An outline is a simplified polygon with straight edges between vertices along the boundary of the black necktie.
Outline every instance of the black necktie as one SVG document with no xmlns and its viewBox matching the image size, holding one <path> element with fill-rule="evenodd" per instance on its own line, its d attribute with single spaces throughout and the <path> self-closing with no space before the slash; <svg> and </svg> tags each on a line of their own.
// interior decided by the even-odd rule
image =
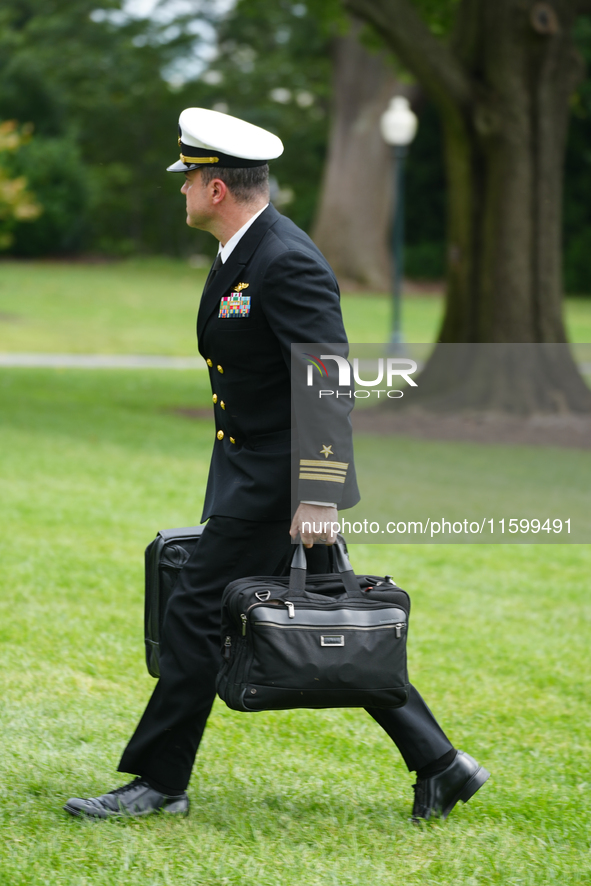
<svg viewBox="0 0 591 886">
<path fill-rule="evenodd" d="M 219 269 L 222 267 L 223 263 L 221 257 L 221 253 L 218 253 L 212 266 L 209 274 L 204 288 L 204 292 L 210 287 Z"/>
</svg>

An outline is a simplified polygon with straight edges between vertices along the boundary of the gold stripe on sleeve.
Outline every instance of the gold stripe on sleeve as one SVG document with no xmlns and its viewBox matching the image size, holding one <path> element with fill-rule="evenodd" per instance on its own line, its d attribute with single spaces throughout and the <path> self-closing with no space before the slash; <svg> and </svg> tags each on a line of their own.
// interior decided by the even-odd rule
<svg viewBox="0 0 591 886">
<path fill-rule="evenodd" d="M 340 476 L 345 477 L 347 472 L 339 469 L 332 470 L 329 468 L 324 469 L 307 467 L 299 469 L 305 471 L 309 473 L 313 473 L 319 476 L 328 475 Z"/>
<path fill-rule="evenodd" d="M 305 459 L 300 459 L 300 466 L 326 466 L 347 469 L 350 463 L 346 463 L 334 461 L 311 460 Z"/>
<path fill-rule="evenodd" d="M 324 475 L 316 474 L 300 473 L 299 478 L 301 480 L 314 480 L 324 482 L 335 482 L 345 484 L 345 476 L 340 476 Z"/>
</svg>

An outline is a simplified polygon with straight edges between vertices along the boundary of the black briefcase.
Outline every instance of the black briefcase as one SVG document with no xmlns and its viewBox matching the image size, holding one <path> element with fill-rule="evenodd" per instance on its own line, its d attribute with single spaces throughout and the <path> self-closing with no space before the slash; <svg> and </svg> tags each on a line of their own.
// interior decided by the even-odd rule
<svg viewBox="0 0 591 886">
<path fill-rule="evenodd" d="M 159 661 L 159 645 L 165 609 L 181 569 L 190 557 L 204 529 L 204 525 L 193 527 L 164 530 L 158 532 L 156 539 L 149 544 L 145 552 L 145 643 L 147 668 L 151 676 L 158 678 L 160 674 Z"/>
<path fill-rule="evenodd" d="M 225 589 L 222 600 L 222 647 L 223 663 L 217 679 L 217 692 L 230 708 L 241 711 L 255 711 L 302 708 L 357 707 L 393 708 L 404 705 L 408 699 L 409 687 L 406 660 L 406 647 L 410 601 L 406 592 L 396 586 L 390 577 L 355 575 L 343 548 L 337 543 L 333 548 L 336 573 L 321 575 L 306 575 L 306 561 L 303 546 L 299 545 L 295 552 L 289 577 L 252 577 L 233 581 Z"/>
</svg>

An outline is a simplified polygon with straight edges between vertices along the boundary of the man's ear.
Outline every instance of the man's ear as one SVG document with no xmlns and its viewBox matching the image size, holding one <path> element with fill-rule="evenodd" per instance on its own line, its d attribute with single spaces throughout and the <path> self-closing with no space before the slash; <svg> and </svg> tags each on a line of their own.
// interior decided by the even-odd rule
<svg viewBox="0 0 591 886">
<path fill-rule="evenodd" d="M 229 192 L 226 183 L 219 179 L 214 177 L 209 184 L 211 197 L 212 201 L 215 205 L 219 205 L 226 197 Z"/>
</svg>

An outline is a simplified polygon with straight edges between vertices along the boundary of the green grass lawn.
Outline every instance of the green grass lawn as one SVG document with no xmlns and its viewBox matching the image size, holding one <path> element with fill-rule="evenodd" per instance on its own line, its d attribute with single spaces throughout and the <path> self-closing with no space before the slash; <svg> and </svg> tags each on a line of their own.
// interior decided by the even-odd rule
<svg viewBox="0 0 591 886">
<path fill-rule="evenodd" d="M 143 662 L 143 548 L 160 528 L 198 523 L 214 430 L 209 420 L 182 418 L 174 407 L 211 405 L 206 374 L 195 372 L 3 369 L 0 373 L 0 466 L 2 507 L 0 625 L 0 827 L 0 886 L 354 886 L 364 882 L 386 886 L 584 886 L 591 876 L 590 839 L 589 645 L 591 545 L 351 545 L 356 570 L 389 573 L 411 593 L 410 674 L 455 743 L 478 758 L 493 776 L 472 801 L 455 809 L 448 821 L 418 828 L 409 824 L 413 781 L 387 738 L 363 711 L 288 712 L 247 716 L 216 704 L 189 790 L 193 808 L 189 819 L 83 823 L 61 813 L 63 802 L 73 795 L 89 796 L 123 783 L 114 768 L 154 684 Z M 102 266 L 0 263 L 0 351 L 194 354 L 194 320 L 203 274 L 178 263 L 156 261 Z M 367 295 L 343 299 L 352 340 L 377 342 L 387 337 L 388 299 Z M 428 340 L 435 334 L 441 303 L 436 297 L 411 297 L 405 306 L 410 338 Z M 573 339 L 591 341 L 589 301 L 568 303 Z M 408 475 L 417 457 L 406 444 Z M 419 482 L 426 486 L 438 473 L 432 468 Z"/>
<path fill-rule="evenodd" d="M 206 270 L 192 268 L 185 262 L 160 259 L 145 259 L 110 264 L 76 265 L 47 262 L 0 262 L 0 352 L 88 353 L 189 355 L 195 353 L 195 319 Z M 391 300 L 384 294 L 344 294 L 343 308 L 350 341 L 378 343 L 389 339 L 391 320 Z M 407 341 L 434 342 L 442 314 L 443 305 L 441 296 L 412 294 L 404 300 L 404 325 Z M 567 299 L 566 315 L 569 334 L 573 341 L 591 342 L 591 299 Z"/>
<path fill-rule="evenodd" d="M 275 886 L 373 883 L 444 886 L 498 884 L 586 884 L 589 879 L 589 673 L 588 656 L 590 546 L 352 546 L 356 569 L 391 573 L 413 596 L 410 673 L 457 745 L 477 756 L 494 775 L 470 804 L 457 808 L 446 823 L 417 828 L 408 823 L 413 782 L 388 740 L 363 711 L 292 712 L 246 716 L 217 703 L 190 787 L 193 810 L 188 820 L 85 824 L 65 816 L 59 808 L 70 795 L 92 795 L 122 782 L 114 766 L 154 684 L 144 670 L 142 640 L 142 550 L 158 528 L 198 522 L 212 434 L 209 421 L 189 421 L 170 412 L 174 406 L 209 402 L 205 376 L 195 373 L 4 370 L 0 375 L 2 434 L 3 591 L 0 606 L 2 744 L 0 750 L 1 800 L 0 883 L 81 886 L 167 884 Z"/>
<path fill-rule="evenodd" d="M 481 528 L 479 534 L 463 533 L 455 537 L 455 542 L 537 543 L 542 538 L 547 543 L 589 543 L 591 539 L 591 515 L 589 505 L 591 469 L 591 451 L 557 447 L 479 444 L 463 441 L 421 440 L 403 436 L 375 436 L 355 434 L 355 462 L 361 496 L 359 504 L 342 515 L 349 522 L 344 534 L 348 542 L 398 541 L 418 544 L 448 542 L 452 532 L 449 524 L 443 534 L 429 535 L 428 520 L 442 530 L 443 519 L 450 524 L 468 522 Z M 540 520 L 537 532 L 509 533 L 510 518 Z M 561 534 L 551 531 L 555 519 L 563 520 Z M 389 533 L 393 523 L 400 527 L 403 535 Z M 410 529 L 411 521 L 421 521 L 421 530 L 415 525 Z M 371 523 L 376 533 L 366 530 Z M 538 530 L 547 520 L 546 530 Z"/>
</svg>

